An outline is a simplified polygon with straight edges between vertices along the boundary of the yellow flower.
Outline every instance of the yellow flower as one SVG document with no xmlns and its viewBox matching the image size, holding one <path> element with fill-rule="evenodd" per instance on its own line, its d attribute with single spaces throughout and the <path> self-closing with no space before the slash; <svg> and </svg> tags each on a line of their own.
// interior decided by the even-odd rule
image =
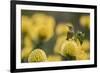
<svg viewBox="0 0 100 73">
<path fill-rule="evenodd" d="M 63 34 L 67 34 L 68 30 L 69 32 L 69 27 L 65 24 L 61 23 L 63 24 L 58 24 L 56 27 L 56 34 L 59 35 Z"/>
<path fill-rule="evenodd" d="M 26 47 L 22 49 L 21 52 L 21 59 L 24 60 L 22 59 L 27 60 L 28 58 L 28 57 L 32 50 L 32 48 L 31 48 Z"/>
<path fill-rule="evenodd" d="M 45 24 L 46 22 L 46 24 L 41 27 L 39 31 L 39 38 L 45 41 L 48 41 L 54 34 L 55 21 L 53 17 L 49 16 L 46 18 Z"/>
<path fill-rule="evenodd" d="M 28 58 L 28 62 L 43 62 L 47 61 L 47 57 L 44 51 L 40 49 L 34 49 L 36 50 L 32 51 Z"/>
<path fill-rule="evenodd" d="M 44 26 L 46 27 L 41 28 L 39 31 L 39 38 L 42 40 L 47 41 L 53 36 L 54 32 L 52 28 L 50 29 L 51 28 Z"/>
<path fill-rule="evenodd" d="M 87 51 L 89 51 L 90 47 L 90 42 L 88 40 L 84 40 L 82 44 L 82 50 Z"/>
<path fill-rule="evenodd" d="M 90 16 L 89 15 L 85 15 L 80 17 L 80 22 L 81 26 L 90 28 Z"/>
<path fill-rule="evenodd" d="M 36 13 L 32 15 L 33 24 L 38 26 L 41 25 L 45 25 L 45 23 L 47 19 L 46 20 L 47 15 L 43 13 Z"/>
<path fill-rule="evenodd" d="M 79 39 L 76 39 L 75 43 L 76 41 L 78 48 L 78 49 L 82 50 L 82 47 L 80 42 Z"/>
<path fill-rule="evenodd" d="M 61 53 L 63 56 L 71 55 L 69 56 L 75 56 L 77 51 L 78 51 L 78 47 L 76 42 L 72 40 L 68 40 L 64 42 L 62 46 Z"/>
<path fill-rule="evenodd" d="M 62 57 L 58 55 L 49 55 L 48 57 L 48 61 L 51 61 L 49 62 L 54 61 L 52 62 L 57 61 L 61 61 L 62 59 Z"/>
<path fill-rule="evenodd" d="M 54 32 L 55 23 L 55 19 L 51 16 L 47 15 L 43 13 L 35 13 L 32 17 L 33 24 L 32 22 L 33 26 L 30 30 L 30 34 L 33 38 L 43 40 L 43 41 L 47 41 L 53 36 Z M 38 38 L 36 38 L 36 37 L 37 37 Z"/>
<path fill-rule="evenodd" d="M 24 47 L 32 47 L 32 42 L 31 38 L 27 35 L 28 36 L 25 36 L 24 40 L 23 44 L 24 42 Z"/>
<path fill-rule="evenodd" d="M 62 45 L 66 39 L 67 38 L 66 35 L 64 36 L 57 37 L 57 40 L 55 44 L 54 51 L 55 53 L 60 54 L 61 54 L 61 49 Z"/>
<path fill-rule="evenodd" d="M 89 54 L 88 54 L 81 50 L 82 51 L 78 51 L 76 54 L 76 60 L 88 60 L 89 58 Z"/>
<path fill-rule="evenodd" d="M 38 40 L 39 30 L 41 27 L 36 27 L 32 25 L 30 28 L 29 30 L 28 28 L 28 32 L 27 30 L 29 37 L 33 40 Z"/>
<path fill-rule="evenodd" d="M 22 32 L 27 32 L 27 31 L 30 27 L 30 26 L 32 23 L 30 18 L 27 17 L 29 16 L 22 16 L 22 20 L 21 24 Z"/>
<path fill-rule="evenodd" d="M 89 54 L 82 50 L 81 44 L 80 43 L 78 39 L 76 41 L 72 40 L 69 40 L 65 41 L 63 45 L 62 44 L 61 55 L 66 56 L 68 55 L 76 57 L 76 60 L 85 60 L 89 59 Z"/>
<path fill-rule="evenodd" d="M 46 19 L 46 25 L 44 25 L 50 27 L 48 28 L 53 28 L 54 29 L 56 23 L 54 17 L 50 16 L 49 15 Z"/>
</svg>

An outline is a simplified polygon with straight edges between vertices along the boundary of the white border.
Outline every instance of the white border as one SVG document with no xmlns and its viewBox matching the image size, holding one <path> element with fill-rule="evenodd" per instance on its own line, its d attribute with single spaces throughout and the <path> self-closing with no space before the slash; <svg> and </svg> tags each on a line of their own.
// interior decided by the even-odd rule
<svg viewBox="0 0 100 73">
<path fill-rule="evenodd" d="M 76 8 L 64 7 L 58 7 L 46 6 L 42 6 L 28 5 L 16 5 L 16 68 L 18 69 L 29 68 L 33 68 L 46 67 L 65 66 L 79 65 L 94 64 L 94 10 L 92 9 Z M 40 10 L 49 11 L 53 11 L 68 12 L 75 12 L 86 13 L 90 13 L 90 19 L 91 17 L 90 22 L 91 20 L 90 25 L 91 23 L 90 30 L 90 42 L 91 40 L 90 46 L 91 44 L 90 49 L 91 47 L 90 54 L 90 60 L 78 61 L 69 61 L 55 62 L 47 62 L 33 63 L 21 63 L 21 23 L 20 25 L 21 21 L 21 9 L 32 10 Z"/>
</svg>

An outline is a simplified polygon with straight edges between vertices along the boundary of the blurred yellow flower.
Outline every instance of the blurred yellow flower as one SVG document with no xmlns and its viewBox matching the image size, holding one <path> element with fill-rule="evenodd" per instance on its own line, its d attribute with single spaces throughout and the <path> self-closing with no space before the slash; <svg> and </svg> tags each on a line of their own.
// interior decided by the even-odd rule
<svg viewBox="0 0 100 73">
<path fill-rule="evenodd" d="M 61 54 L 61 51 L 62 47 L 61 49 L 62 45 L 66 39 L 68 37 L 64 36 L 59 36 L 61 37 L 57 37 L 57 40 L 54 47 L 54 52 L 58 54 Z"/>
<path fill-rule="evenodd" d="M 43 13 L 35 13 L 34 15 L 33 13 L 32 20 L 32 26 L 30 28 L 28 34 L 29 32 L 29 35 L 33 38 L 31 39 L 35 39 L 36 41 L 36 39 L 40 40 L 47 41 L 53 36 L 54 32 L 55 23 L 55 19 L 51 16 L 47 15 Z"/>
<path fill-rule="evenodd" d="M 55 21 L 54 17 L 50 16 L 48 16 L 46 20 L 46 25 L 42 26 L 44 27 L 40 30 L 40 34 L 41 32 L 43 35 L 44 30 L 46 32 L 44 33 L 46 37 L 45 40 L 46 41 L 48 41 L 54 34 Z M 43 32 L 42 33 L 42 31 L 43 31 Z"/>
<path fill-rule="evenodd" d="M 28 58 L 28 62 L 43 62 L 47 61 L 47 58 L 46 54 L 43 50 L 39 49 L 35 49 L 35 50 L 31 52 Z"/>
<path fill-rule="evenodd" d="M 46 20 L 47 16 L 45 13 L 41 13 L 37 12 L 39 13 L 34 13 L 32 16 L 32 20 L 34 25 L 38 26 L 43 25 L 45 25 L 45 23 L 47 19 Z"/>
<path fill-rule="evenodd" d="M 28 47 L 32 48 L 33 44 L 32 46 L 32 41 L 30 37 L 28 35 L 24 37 L 24 42 L 23 40 L 24 46 L 24 47 Z"/>
<path fill-rule="evenodd" d="M 39 38 L 42 40 L 47 41 L 52 37 L 54 33 L 53 29 L 48 27 L 49 26 L 44 26 L 46 27 L 42 27 L 39 31 Z"/>
<path fill-rule="evenodd" d="M 32 25 L 28 31 L 27 30 L 28 34 L 32 40 L 38 40 L 39 30 L 41 27 L 40 26 L 36 27 Z"/>
<path fill-rule="evenodd" d="M 69 32 L 69 27 L 65 24 L 61 23 L 63 24 L 58 24 L 56 27 L 56 34 L 59 35 L 63 34 L 67 34 L 68 30 Z"/>
<path fill-rule="evenodd" d="M 48 57 L 48 61 L 51 61 L 49 62 L 54 61 L 52 62 L 57 61 L 61 61 L 62 59 L 63 58 L 59 55 L 49 55 Z"/>
<path fill-rule="evenodd" d="M 51 28 L 54 29 L 56 23 L 54 18 L 55 17 L 51 16 L 48 15 L 45 22 L 46 22 L 46 25 L 44 26 L 48 26 L 51 30 Z"/>
<path fill-rule="evenodd" d="M 89 15 L 85 15 L 80 17 L 80 22 L 81 26 L 90 28 L 90 16 Z"/>
<path fill-rule="evenodd" d="M 27 32 L 27 31 L 30 27 L 32 24 L 30 17 L 29 19 L 28 16 L 22 16 L 22 20 L 21 24 L 22 32 Z"/>
<path fill-rule="evenodd" d="M 87 51 L 91 50 L 90 49 L 90 42 L 88 40 L 84 40 L 82 44 L 82 50 Z"/>
<path fill-rule="evenodd" d="M 82 51 L 78 51 L 76 54 L 76 60 L 88 60 L 89 58 L 89 54 L 88 54 L 81 50 Z"/>
<path fill-rule="evenodd" d="M 22 59 L 27 60 L 28 58 L 28 57 L 32 50 L 32 48 L 28 47 L 26 47 L 22 49 L 21 52 L 21 59 L 24 60 Z"/>
</svg>

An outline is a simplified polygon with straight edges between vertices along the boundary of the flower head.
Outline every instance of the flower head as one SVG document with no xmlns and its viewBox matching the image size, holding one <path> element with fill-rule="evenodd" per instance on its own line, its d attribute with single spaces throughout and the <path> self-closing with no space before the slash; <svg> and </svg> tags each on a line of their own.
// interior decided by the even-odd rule
<svg viewBox="0 0 100 73">
<path fill-rule="evenodd" d="M 80 22 L 81 26 L 90 28 L 90 16 L 89 15 L 85 15 L 80 17 Z"/>
<path fill-rule="evenodd" d="M 45 25 L 45 23 L 47 15 L 45 13 L 41 13 L 37 12 L 38 13 L 34 13 L 32 16 L 32 20 L 34 25 L 38 26 L 39 25 Z"/>
<path fill-rule="evenodd" d="M 24 42 L 23 40 L 24 46 L 25 47 L 32 47 L 33 43 L 32 45 L 32 40 L 31 39 L 28 35 L 24 37 Z"/>
<path fill-rule="evenodd" d="M 33 23 L 32 21 L 33 26 L 34 27 L 30 28 L 30 34 L 33 38 L 33 40 L 35 36 L 35 39 L 44 40 L 42 41 L 47 41 L 52 37 L 54 33 L 55 21 L 54 17 L 48 15 L 43 13 L 35 13 L 34 15 L 33 13 L 32 19 Z M 36 37 L 37 37 L 37 38 L 36 39 Z"/>
<path fill-rule="evenodd" d="M 40 49 L 34 49 L 36 50 L 32 51 L 28 58 L 28 62 L 43 62 L 47 61 L 47 57 L 44 51 Z"/>
<path fill-rule="evenodd" d="M 88 60 L 89 58 L 89 54 L 88 54 L 85 52 L 81 50 L 82 51 L 77 52 L 75 58 L 76 56 L 76 60 Z"/>
<path fill-rule="evenodd" d="M 54 48 L 54 52 L 58 54 L 61 54 L 61 49 L 63 48 L 61 48 L 63 44 L 66 40 L 66 36 L 65 35 L 63 36 L 57 37 L 57 38 Z"/>
<path fill-rule="evenodd" d="M 56 34 L 59 35 L 65 34 L 66 35 L 69 30 L 69 28 L 66 24 L 60 23 L 62 24 L 58 24 L 56 28 Z"/>
<path fill-rule="evenodd" d="M 21 24 L 22 32 L 27 32 L 27 31 L 30 27 L 32 23 L 30 18 L 27 16 L 22 16 L 22 20 Z"/>
<path fill-rule="evenodd" d="M 21 59 L 26 61 L 28 58 L 28 57 L 32 50 L 32 48 L 26 47 L 22 49 L 21 52 Z"/>
<path fill-rule="evenodd" d="M 64 42 L 62 46 L 61 53 L 63 56 L 71 55 L 69 56 L 75 56 L 77 51 L 78 51 L 78 47 L 76 42 L 72 40 L 68 40 Z"/>
<path fill-rule="evenodd" d="M 90 47 L 90 42 L 88 40 L 84 40 L 82 44 L 82 50 L 87 51 L 89 51 Z"/>
</svg>

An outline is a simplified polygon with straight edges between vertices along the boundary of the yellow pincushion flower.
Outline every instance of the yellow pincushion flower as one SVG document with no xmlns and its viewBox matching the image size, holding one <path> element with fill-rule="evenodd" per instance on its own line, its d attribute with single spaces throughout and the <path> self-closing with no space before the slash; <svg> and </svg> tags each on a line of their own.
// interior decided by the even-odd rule
<svg viewBox="0 0 100 73">
<path fill-rule="evenodd" d="M 81 50 L 82 51 L 78 51 L 76 54 L 76 60 L 88 60 L 89 58 L 89 54 L 88 54 Z"/>
<path fill-rule="evenodd" d="M 30 27 L 32 23 L 30 18 L 27 17 L 29 16 L 22 16 L 22 20 L 21 24 L 22 32 L 27 32 L 27 31 Z"/>
<path fill-rule="evenodd" d="M 28 57 L 32 50 L 32 47 L 26 47 L 22 49 L 21 52 L 21 59 L 24 60 L 22 59 L 27 60 L 28 58 Z"/>
<path fill-rule="evenodd" d="M 80 17 L 80 22 L 81 26 L 90 28 L 90 16 L 89 15 L 85 15 Z"/>
<path fill-rule="evenodd" d="M 51 61 L 49 62 L 54 61 L 52 62 L 57 61 L 61 61 L 62 59 L 62 57 L 58 55 L 49 55 L 48 57 L 48 61 Z"/>
<path fill-rule="evenodd" d="M 58 24 L 56 28 L 56 34 L 58 35 L 65 34 L 69 31 L 69 27 L 67 25 L 63 24 Z"/>
<path fill-rule="evenodd" d="M 66 55 L 75 56 L 77 51 L 78 51 L 78 47 L 75 41 L 71 40 L 68 40 L 64 42 L 62 46 L 61 53 L 63 56 L 68 56 Z"/>
<path fill-rule="evenodd" d="M 31 52 L 28 58 L 28 62 L 43 62 L 47 61 L 47 57 L 44 51 L 40 49 L 35 49 L 35 50 Z"/>
<path fill-rule="evenodd" d="M 89 51 L 90 47 L 90 42 L 88 40 L 84 40 L 82 44 L 82 50 L 87 51 Z"/>
</svg>

